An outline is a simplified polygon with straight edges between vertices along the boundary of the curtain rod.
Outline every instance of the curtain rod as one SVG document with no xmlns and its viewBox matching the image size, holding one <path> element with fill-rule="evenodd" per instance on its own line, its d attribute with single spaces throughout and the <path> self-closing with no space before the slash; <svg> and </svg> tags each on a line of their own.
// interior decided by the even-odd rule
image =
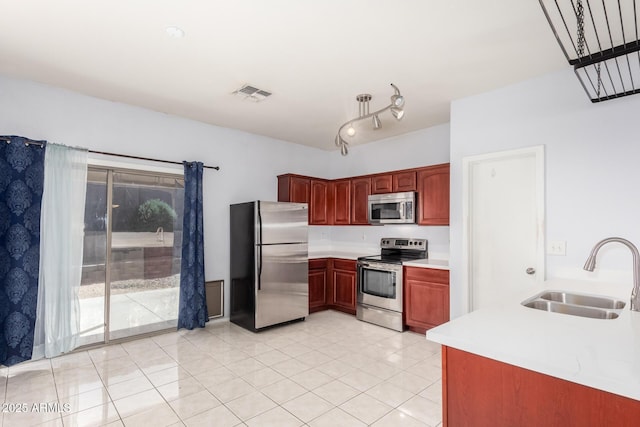
<svg viewBox="0 0 640 427">
<path fill-rule="evenodd" d="M 127 158 L 139 160 L 152 161 L 171 164 L 182 165 L 182 162 L 172 161 L 167 160 L 136 156 L 130 155 L 99 151 L 92 150 L 88 150 L 89 153 L 105 155 L 119 157 Z M 42 147 L 45 143 L 42 141 L 30 141 L 24 143 L 30 145 L 36 145 Z M 205 165 L 202 167 L 209 169 L 219 170 L 221 168 L 218 166 L 209 166 Z M 8 144 L 11 140 L 4 137 L 0 137 L 0 140 L 5 140 Z"/>
<path fill-rule="evenodd" d="M 129 155 L 113 153 L 100 151 L 88 150 L 91 153 L 111 156 L 127 158 L 141 160 L 152 161 L 166 163 L 171 164 L 182 165 L 183 163 L 181 162 L 159 159 L 143 157 Z M 218 166 L 211 166 L 205 165 L 202 167 L 209 169 L 219 170 L 221 168 Z"/>
</svg>

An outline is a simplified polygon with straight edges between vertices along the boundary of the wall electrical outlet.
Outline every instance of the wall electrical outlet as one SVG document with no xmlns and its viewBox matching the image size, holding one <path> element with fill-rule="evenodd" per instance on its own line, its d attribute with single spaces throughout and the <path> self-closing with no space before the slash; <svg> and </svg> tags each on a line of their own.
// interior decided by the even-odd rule
<svg viewBox="0 0 640 427">
<path fill-rule="evenodd" d="M 550 241 L 547 245 L 547 253 L 548 255 L 552 255 L 565 256 L 566 254 L 566 241 Z"/>
</svg>

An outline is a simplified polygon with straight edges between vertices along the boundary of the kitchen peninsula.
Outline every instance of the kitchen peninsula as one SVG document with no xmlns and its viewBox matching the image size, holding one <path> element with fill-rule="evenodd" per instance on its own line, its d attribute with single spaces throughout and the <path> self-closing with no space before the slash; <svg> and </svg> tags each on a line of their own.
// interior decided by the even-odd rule
<svg viewBox="0 0 640 427">
<path fill-rule="evenodd" d="M 502 303 L 475 311 L 428 331 L 426 338 L 443 345 L 443 413 L 444 425 L 456 426 L 513 425 L 523 426 L 556 425 L 568 426 L 637 425 L 640 414 L 640 312 L 631 312 L 628 304 L 631 286 L 557 279 L 545 282 L 539 286 L 505 296 Z M 520 305 L 522 301 L 545 289 L 550 289 L 610 296 L 628 302 L 619 317 L 614 319 L 594 319 L 537 310 Z"/>
</svg>

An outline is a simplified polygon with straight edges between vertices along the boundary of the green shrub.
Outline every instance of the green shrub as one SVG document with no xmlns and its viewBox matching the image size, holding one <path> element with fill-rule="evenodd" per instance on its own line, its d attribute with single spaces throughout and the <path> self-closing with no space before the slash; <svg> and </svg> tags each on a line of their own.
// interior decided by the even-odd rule
<svg viewBox="0 0 640 427">
<path fill-rule="evenodd" d="M 174 223 L 177 217 L 175 210 L 170 205 L 163 201 L 158 199 L 151 199 L 140 205 L 137 212 L 136 231 L 155 232 L 160 226 L 166 231 L 173 231 Z"/>
</svg>

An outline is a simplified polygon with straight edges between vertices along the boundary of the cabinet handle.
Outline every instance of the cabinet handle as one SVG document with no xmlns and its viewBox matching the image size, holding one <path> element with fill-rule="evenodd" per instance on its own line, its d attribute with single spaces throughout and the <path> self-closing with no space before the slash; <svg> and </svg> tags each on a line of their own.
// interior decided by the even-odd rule
<svg viewBox="0 0 640 427">
<path fill-rule="evenodd" d="M 536 273 L 536 269 L 531 267 L 530 267 L 526 269 L 526 274 L 531 275 L 532 275 Z"/>
</svg>

